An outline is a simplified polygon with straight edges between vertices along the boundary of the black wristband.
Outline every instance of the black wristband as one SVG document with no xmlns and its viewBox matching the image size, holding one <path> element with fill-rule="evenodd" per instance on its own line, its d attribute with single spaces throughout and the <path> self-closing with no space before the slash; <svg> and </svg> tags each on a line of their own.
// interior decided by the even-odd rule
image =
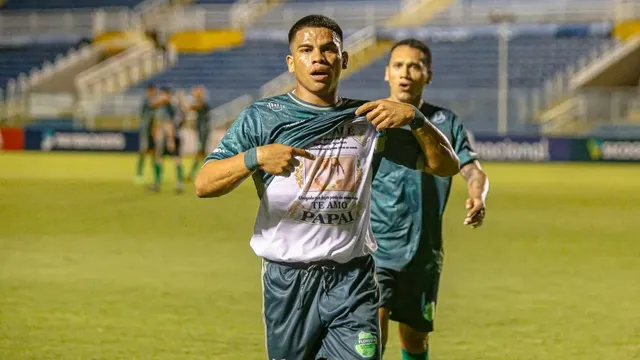
<svg viewBox="0 0 640 360">
<path fill-rule="evenodd" d="M 423 116 L 416 111 L 414 118 L 409 125 L 412 130 L 417 130 L 421 128 L 425 125 L 425 120 Z"/>
</svg>

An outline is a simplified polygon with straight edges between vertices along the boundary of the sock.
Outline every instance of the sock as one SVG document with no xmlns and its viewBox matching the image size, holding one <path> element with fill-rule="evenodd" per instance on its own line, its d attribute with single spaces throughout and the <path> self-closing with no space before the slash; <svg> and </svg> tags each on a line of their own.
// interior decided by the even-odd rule
<svg viewBox="0 0 640 360">
<path fill-rule="evenodd" d="M 143 176 L 143 170 L 145 157 L 143 154 L 139 154 L 137 165 L 136 174 L 138 176 Z"/>
<path fill-rule="evenodd" d="M 424 352 L 420 354 L 412 354 L 401 348 L 402 360 L 428 360 L 428 349 Z"/>
<path fill-rule="evenodd" d="M 193 178 L 194 178 L 199 167 L 199 159 L 198 157 L 194 158 L 194 159 L 190 173 L 190 177 Z"/>
<path fill-rule="evenodd" d="M 156 162 L 154 166 L 155 182 L 156 185 L 160 185 L 161 182 L 162 166 L 159 162 Z"/>
<path fill-rule="evenodd" d="M 177 182 L 181 185 L 184 181 L 183 167 L 181 163 L 177 163 L 176 166 Z"/>
</svg>

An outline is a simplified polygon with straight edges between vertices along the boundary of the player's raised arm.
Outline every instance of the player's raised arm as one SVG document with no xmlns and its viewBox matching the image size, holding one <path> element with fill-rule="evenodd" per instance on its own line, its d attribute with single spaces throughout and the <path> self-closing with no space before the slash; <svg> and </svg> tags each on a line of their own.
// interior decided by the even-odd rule
<svg viewBox="0 0 640 360">
<path fill-rule="evenodd" d="M 426 118 L 417 108 L 412 105 L 389 100 L 377 100 L 363 105 L 357 109 L 356 114 L 358 115 L 366 113 L 367 119 L 380 131 L 390 128 L 397 128 L 409 125 L 413 134 L 421 148 L 425 159 L 423 167 L 424 171 L 435 175 L 445 177 L 455 175 L 459 170 L 459 160 L 453 148 L 445 135 L 426 119 Z"/>
<path fill-rule="evenodd" d="M 250 107 L 242 112 L 225 135 L 220 144 L 205 160 L 205 164 L 195 179 L 196 196 L 201 197 L 217 197 L 227 194 L 239 185 L 257 169 L 276 176 L 289 176 L 299 164 L 296 156 L 314 159 L 313 155 L 302 149 L 294 148 L 280 144 L 263 145 L 262 128 L 260 121 L 260 114 L 256 108 Z"/>
<path fill-rule="evenodd" d="M 255 171 L 259 169 L 267 173 L 278 176 L 289 176 L 300 163 L 295 157 L 301 157 L 309 159 L 315 159 L 314 155 L 302 149 L 290 147 L 280 144 L 273 144 L 255 147 L 233 157 L 221 160 L 212 160 L 206 163 L 198 175 L 195 182 L 197 197 L 218 197 L 228 193 L 234 189 Z"/>
</svg>

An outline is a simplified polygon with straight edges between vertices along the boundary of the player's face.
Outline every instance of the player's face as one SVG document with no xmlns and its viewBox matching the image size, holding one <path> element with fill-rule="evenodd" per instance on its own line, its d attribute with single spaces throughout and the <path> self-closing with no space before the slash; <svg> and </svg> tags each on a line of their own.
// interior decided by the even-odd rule
<svg viewBox="0 0 640 360">
<path fill-rule="evenodd" d="M 290 45 L 291 55 L 287 55 L 287 62 L 289 71 L 295 74 L 298 84 L 308 91 L 314 94 L 319 95 L 336 92 L 338 83 L 340 78 L 341 70 L 346 68 L 347 62 L 347 53 L 342 51 L 342 43 L 336 33 L 331 30 L 324 28 L 305 28 L 297 32 L 296 36 Z"/>
<path fill-rule="evenodd" d="M 153 98 L 156 94 L 156 89 L 154 88 L 148 88 L 147 91 L 147 97 L 149 98 Z"/>
<path fill-rule="evenodd" d="M 389 63 L 386 68 L 385 75 L 385 79 L 389 84 L 391 96 L 395 100 L 409 103 L 421 100 L 423 89 L 431 77 L 431 72 L 426 65 L 427 61 L 426 57 L 420 50 L 407 46 L 398 46 L 391 54 Z"/>
</svg>

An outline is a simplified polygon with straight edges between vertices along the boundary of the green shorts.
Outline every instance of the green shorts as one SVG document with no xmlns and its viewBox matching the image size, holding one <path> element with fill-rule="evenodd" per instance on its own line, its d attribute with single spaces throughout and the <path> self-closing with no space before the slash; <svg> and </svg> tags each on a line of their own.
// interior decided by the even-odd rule
<svg viewBox="0 0 640 360">
<path fill-rule="evenodd" d="M 151 149 L 153 149 L 155 144 L 153 136 L 150 130 L 140 130 L 139 133 L 139 151 L 142 152 L 146 152 Z"/>
<path fill-rule="evenodd" d="M 418 262 L 412 262 L 404 270 L 400 271 L 378 267 L 376 270 L 380 287 L 381 298 L 380 307 L 388 309 L 390 313 L 390 320 L 405 324 L 420 332 L 432 332 L 434 328 L 434 320 L 440 277 L 440 269 L 435 263 L 425 264 Z"/>
<path fill-rule="evenodd" d="M 206 147 L 207 146 L 210 132 L 209 129 L 199 129 L 198 132 L 198 151 L 205 151 Z"/>
<path fill-rule="evenodd" d="M 310 264 L 277 263 L 263 260 L 263 294 L 264 306 L 263 310 L 268 354 L 269 359 L 303 360 L 324 359 L 356 360 L 365 359 L 380 359 L 379 323 L 378 316 L 379 295 L 375 272 L 374 260 L 370 255 L 352 260 L 344 265 L 330 262 Z"/>
</svg>

